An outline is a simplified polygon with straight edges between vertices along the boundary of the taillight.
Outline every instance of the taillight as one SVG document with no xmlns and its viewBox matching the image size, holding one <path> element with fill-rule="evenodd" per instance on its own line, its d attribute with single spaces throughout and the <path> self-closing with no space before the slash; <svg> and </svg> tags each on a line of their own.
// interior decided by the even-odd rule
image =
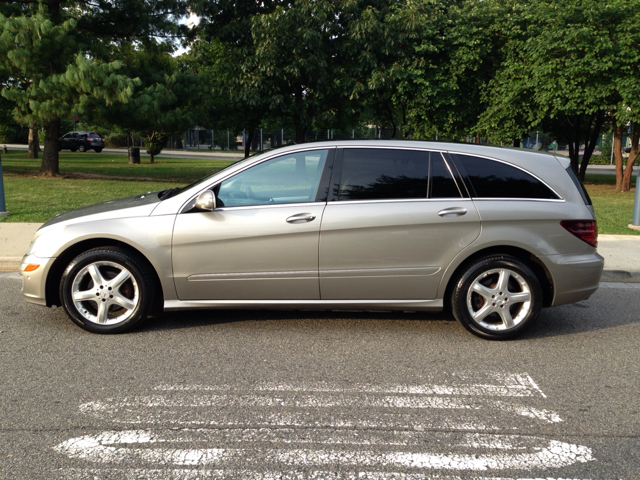
<svg viewBox="0 0 640 480">
<path fill-rule="evenodd" d="M 594 220 L 564 220 L 560 222 L 562 227 L 581 240 L 594 247 L 597 247 L 597 222 Z"/>
</svg>

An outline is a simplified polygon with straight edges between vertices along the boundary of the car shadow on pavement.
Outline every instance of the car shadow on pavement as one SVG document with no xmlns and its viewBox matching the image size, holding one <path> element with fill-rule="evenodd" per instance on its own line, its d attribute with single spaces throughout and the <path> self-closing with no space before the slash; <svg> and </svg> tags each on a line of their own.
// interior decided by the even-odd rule
<svg viewBox="0 0 640 480">
<path fill-rule="evenodd" d="M 157 317 L 148 319 L 136 330 L 140 332 L 146 331 L 169 330 L 204 327 L 237 323 L 262 322 L 273 324 L 296 324 L 306 326 L 314 326 L 324 323 L 331 323 L 342 322 L 351 326 L 360 325 L 366 327 L 368 322 L 372 324 L 381 321 L 387 325 L 391 325 L 396 322 L 413 324 L 417 325 L 428 322 L 438 325 L 453 325 L 458 328 L 455 320 L 452 316 L 442 312 L 383 312 L 361 311 L 326 311 L 304 310 L 270 310 L 248 309 L 246 310 L 200 310 L 177 312 L 167 312 Z"/>
</svg>

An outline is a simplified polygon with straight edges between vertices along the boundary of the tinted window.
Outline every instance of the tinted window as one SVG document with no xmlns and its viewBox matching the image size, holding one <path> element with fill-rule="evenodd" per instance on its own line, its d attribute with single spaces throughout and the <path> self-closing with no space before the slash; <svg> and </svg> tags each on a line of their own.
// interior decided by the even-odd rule
<svg viewBox="0 0 640 480">
<path fill-rule="evenodd" d="M 93 133 L 88 135 L 88 138 L 95 139 L 101 139 L 100 135 L 96 134 L 97 133 Z"/>
<path fill-rule="evenodd" d="M 309 202 L 314 202 L 317 194 L 318 187 L 327 156 L 328 150 L 315 150 L 280 156 L 252 167 L 222 182 L 217 193 L 219 206 L 243 206 L 273 204 Z"/>
<path fill-rule="evenodd" d="M 522 198 L 545 199 L 558 199 L 559 197 L 541 182 L 534 177 L 519 169 L 503 163 L 483 158 L 456 154 L 453 155 L 466 172 L 475 191 L 475 196 L 482 198 Z"/>
<path fill-rule="evenodd" d="M 341 182 L 338 189 L 338 200 L 427 198 L 428 162 L 429 156 L 428 152 L 388 149 L 344 149 L 341 176 Z"/>
<path fill-rule="evenodd" d="M 460 197 L 460 193 L 456 184 L 441 154 L 437 152 L 432 152 L 430 155 L 429 198 L 456 198 Z"/>
<path fill-rule="evenodd" d="M 588 193 L 575 173 L 571 167 L 568 167 L 566 170 L 579 192 L 583 200 L 586 205 L 592 205 L 592 202 Z"/>
</svg>

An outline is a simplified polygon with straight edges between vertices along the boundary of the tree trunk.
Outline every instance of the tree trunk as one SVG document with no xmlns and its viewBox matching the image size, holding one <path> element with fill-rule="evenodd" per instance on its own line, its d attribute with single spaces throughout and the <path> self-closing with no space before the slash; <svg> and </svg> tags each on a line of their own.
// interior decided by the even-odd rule
<svg viewBox="0 0 640 480">
<path fill-rule="evenodd" d="M 569 152 L 569 156 L 572 168 L 577 175 L 579 175 L 579 158 L 580 136 L 580 120 L 579 116 L 575 116 L 573 124 L 570 117 L 566 115 L 565 125 L 566 123 L 566 135 L 568 140 Z"/>
<path fill-rule="evenodd" d="M 33 159 L 39 158 L 39 144 L 38 129 L 34 127 L 29 128 L 28 141 L 28 158 Z"/>
<path fill-rule="evenodd" d="M 45 137 L 43 157 L 39 175 L 52 177 L 59 176 L 59 141 L 61 121 L 59 118 L 47 124 L 45 128 Z"/>
<path fill-rule="evenodd" d="M 250 150 L 254 135 L 254 130 L 256 129 L 250 128 L 247 136 L 244 147 L 244 158 L 248 158 L 250 154 Z"/>
<path fill-rule="evenodd" d="M 583 182 L 585 179 L 587 167 L 594 150 L 595 150 L 600 135 L 600 131 L 604 121 L 605 116 L 605 112 L 601 110 L 597 112 L 592 117 L 589 122 L 589 127 L 586 132 L 588 132 L 585 144 L 585 150 L 580 167 L 579 177 Z"/>
<path fill-rule="evenodd" d="M 150 163 L 153 164 L 154 162 L 154 155 L 153 153 L 149 153 Z"/>
<path fill-rule="evenodd" d="M 623 192 L 628 190 L 624 190 L 624 177 L 623 179 L 624 172 L 624 168 L 622 154 L 621 149 L 623 133 L 623 127 L 620 125 L 615 125 L 613 130 L 614 134 L 614 142 L 613 146 L 616 169 L 616 183 L 615 190 Z"/>
<path fill-rule="evenodd" d="M 306 125 L 302 114 L 304 100 L 303 99 L 303 90 L 301 85 L 297 85 L 294 94 L 294 108 L 293 119 L 294 123 L 296 140 L 295 139 L 296 144 L 301 144 L 305 142 Z"/>
<path fill-rule="evenodd" d="M 632 128 L 632 145 L 624 172 L 622 182 L 623 191 L 628 191 L 631 189 L 630 184 L 633 170 L 633 166 L 640 152 L 639 142 L 640 138 L 640 124 L 636 123 L 633 123 Z M 636 179 L 636 189 L 640 187 Z"/>
</svg>

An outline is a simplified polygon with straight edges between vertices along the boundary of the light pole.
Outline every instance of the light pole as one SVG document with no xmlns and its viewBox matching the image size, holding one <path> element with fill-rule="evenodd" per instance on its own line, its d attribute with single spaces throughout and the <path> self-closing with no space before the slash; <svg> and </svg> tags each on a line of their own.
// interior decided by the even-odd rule
<svg viewBox="0 0 640 480">
<path fill-rule="evenodd" d="M 6 209 L 3 180 L 2 166 L 1 153 L 0 156 L 0 217 L 4 217 L 9 215 L 9 213 Z"/>
<path fill-rule="evenodd" d="M 632 222 L 628 227 L 635 230 L 640 230 L 640 175 L 636 173 L 636 183 L 635 200 L 633 213 Z M 640 167 L 637 171 L 640 172 Z"/>
</svg>

